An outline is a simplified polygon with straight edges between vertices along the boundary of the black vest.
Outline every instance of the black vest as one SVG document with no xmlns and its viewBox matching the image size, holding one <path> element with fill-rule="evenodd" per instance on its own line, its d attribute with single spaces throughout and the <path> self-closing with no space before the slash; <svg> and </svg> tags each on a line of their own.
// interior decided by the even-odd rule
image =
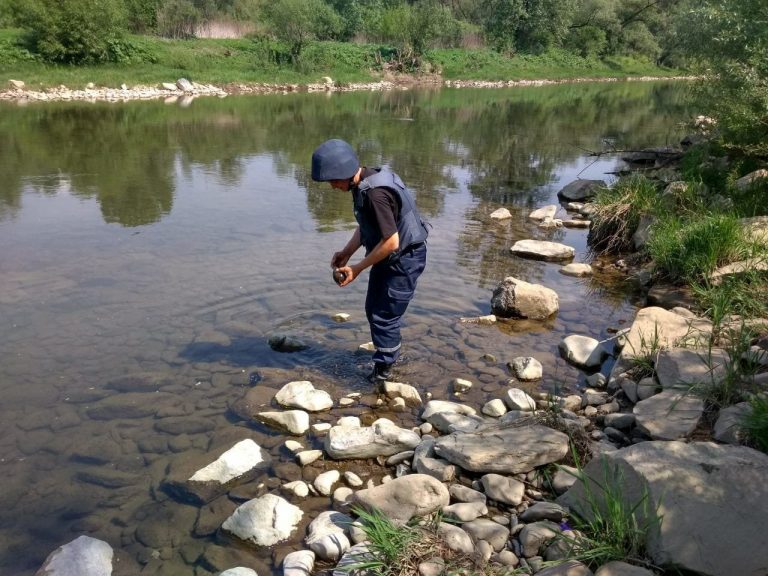
<svg viewBox="0 0 768 576">
<path fill-rule="evenodd" d="M 415 204 L 413 194 L 404 184 L 398 175 L 386 169 L 382 168 L 370 176 L 362 180 L 354 191 L 353 197 L 354 203 L 354 213 L 360 229 L 361 244 L 366 248 L 366 255 L 382 240 L 380 232 L 374 221 L 372 210 L 364 215 L 364 206 L 367 200 L 367 192 L 374 188 L 385 188 L 394 193 L 400 207 L 398 219 L 396 224 L 399 237 L 399 248 L 394 255 L 404 251 L 409 247 L 426 242 L 428 231 Z"/>
</svg>

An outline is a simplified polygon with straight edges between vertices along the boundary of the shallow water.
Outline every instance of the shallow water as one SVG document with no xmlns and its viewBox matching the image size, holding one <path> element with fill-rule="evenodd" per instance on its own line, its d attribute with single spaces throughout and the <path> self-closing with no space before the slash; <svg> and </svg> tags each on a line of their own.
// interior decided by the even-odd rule
<svg viewBox="0 0 768 576">
<path fill-rule="evenodd" d="M 330 136 L 352 141 L 367 165 L 389 164 L 416 191 L 418 204 L 432 226 L 427 267 L 406 318 L 403 347 L 409 360 L 398 369 L 398 377 L 439 398 L 450 399 L 450 380 L 462 376 L 476 383 L 463 400 L 477 407 L 500 393 L 510 376 L 505 364 L 518 356 L 535 356 L 544 366 L 543 389 L 578 389 L 584 376 L 559 358 L 556 346 L 565 335 L 576 333 L 601 338 L 632 319 L 636 306 L 631 289 L 603 278 L 575 279 L 558 274 L 558 264 L 522 260 L 508 253 L 513 242 L 527 238 L 552 239 L 576 247 L 576 262 L 587 261 L 586 230 L 543 231 L 526 217 L 533 208 L 556 202 L 556 191 L 576 177 L 613 179 L 616 156 L 589 157 L 588 152 L 672 144 L 679 141 L 688 112 L 684 84 L 611 83 L 516 89 L 267 96 L 196 100 L 188 107 L 165 103 L 0 105 L 0 473 L 0 574 L 33 574 L 51 550 L 83 533 L 108 541 L 118 552 L 120 574 L 206 574 L 241 564 L 269 574 L 288 550 L 300 548 L 301 535 L 277 549 L 250 551 L 213 532 L 236 504 L 225 496 L 204 512 L 169 498 L 159 487 L 168 467 L 248 435 L 272 452 L 271 471 L 230 496 L 243 499 L 297 478 L 311 479 L 326 467 L 354 470 L 375 479 L 384 471 L 367 463 L 317 463 L 301 471 L 281 446 L 286 438 L 264 427 L 241 422 L 228 408 L 252 385 L 261 386 L 265 405 L 283 383 L 306 377 L 338 398 L 350 392 L 364 392 L 361 403 L 311 417 L 313 421 L 335 421 L 340 415 L 389 416 L 406 426 L 416 422 L 415 414 L 392 414 L 372 407 L 375 399 L 363 377 L 369 359 L 356 348 L 370 339 L 362 308 L 367 274 L 343 290 L 332 283 L 330 255 L 344 245 L 354 226 L 349 196 L 309 182 L 309 158 L 315 146 Z M 492 287 L 509 274 L 556 289 L 561 312 L 549 323 L 459 324 L 460 317 L 488 314 Z M 270 350 L 266 340 L 273 333 L 290 333 L 311 344 L 306 351 L 286 355 Z M 305 520 L 331 504 L 326 497 L 304 500 Z M 513 219 L 495 224 L 487 216 L 502 205 L 512 210 Z M 336 324 L 330 317 L 341 310 L 353 315 L 349 323 Z M 305 446 L 319 446 L 323 439 L 307 436 Z"/>
</svg>

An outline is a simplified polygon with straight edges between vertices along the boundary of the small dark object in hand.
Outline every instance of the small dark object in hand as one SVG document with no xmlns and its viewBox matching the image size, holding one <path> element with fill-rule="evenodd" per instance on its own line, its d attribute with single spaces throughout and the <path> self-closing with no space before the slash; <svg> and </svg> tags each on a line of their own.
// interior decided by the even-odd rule
<svg viewBox="0 0 768 576">
<path fill-rule="evenodd" d="M 332 273 L 333 278 L 337 285 L 341 285 L 342 282 L 346 279 L 346 275 L 344 272 L 337 268 L 335 268 Z"/>
</svg>

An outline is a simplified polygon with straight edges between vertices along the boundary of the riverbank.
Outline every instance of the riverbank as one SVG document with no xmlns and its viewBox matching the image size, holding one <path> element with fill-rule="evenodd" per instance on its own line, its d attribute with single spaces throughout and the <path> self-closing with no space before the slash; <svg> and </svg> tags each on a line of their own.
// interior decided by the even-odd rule
<svg viewBox="0 0 768 576">
<path fill-rule="evenodd" d="M 657 76 L 553 79 L 492 81 L 472 80 L 450 80 L 432 77 L 401 76 L 375 82 L 359 83 L 346 83 L 336 82 L 330 77 L 325 77 L 323 81 L 305 84 L 238 83 L 219 86 L 211 84 L 194 83 L 182 78 L 174 82 L 166 82 L 159 85 L 140 85 L 129 87 L 124 84 L 120 88 L 97 87 L 92 82 L 82 89 L 74 89 L 63 85 L 53 88 L 38 90 L 29 90 L 23 80 L 10 79 L 9 84 L 11 88 L 0 92 L 0 100 L 23 102 L 39 101 L 43 102 L 62 101 L 101 101 L 116 102 L 161 99 L 171 102 L 187 102 L 196 97 L 210 96 L 221 97 L 244 94 L 285 94 L 303 92 L 338 92 L 399 90 L 423 87 L 492 88 L 538 86 L 592 82 L 638 82 L 668 80 L 694 80 L 694 77 L 686 76 L 661 77 Z"/>
<path fill-rule="evenodd" d="M 0 30 L 0 100 L 107 100 L 114 101 L 206 95 L 218 96 L 248 93 L 288 93 L 302 91 L 329 91 L 387 90 L 418 86 L 500 87 L 577 82 L 681 78 L 681 71 L 659 67 L 649 62 L 623 57 L 602 59 L 581 57 L 560 50 L 537 55 L 506 55 L 485 49 L 433 49 L 424 54 L 418 69 L 403 73 L 390 61 L 392 49 L 386 46 L 313 41 L 306 46 L 298 62 L 287 61 L 277 45 L 254 39 L 219 40 L 213 39 L 172 40 L 141 36 L 130 37 L 132 49 L 124 62 L 114 64 L 73 66 L 47 64 L 24 48 L 20 30 Z"/>
</svg>

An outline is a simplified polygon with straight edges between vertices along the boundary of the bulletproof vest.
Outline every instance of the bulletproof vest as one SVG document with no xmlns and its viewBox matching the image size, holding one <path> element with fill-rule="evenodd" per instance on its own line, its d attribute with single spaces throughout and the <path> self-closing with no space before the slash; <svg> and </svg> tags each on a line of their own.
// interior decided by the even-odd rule
<svg viewBox="0 0 768 576">
<path fill-rule="evenodd" d="M 354 214 L 360 228 L 361 243 L 365 247 L 367 255 L 381 240 L 381 235 L 372 218 L 366 218 L 362 211 L 366 201 L 368 191 L 375 188 L 385 188 L 393 192 L 399 201 L 400 209 L 397 223 L 397 229 L 399 237 L 399 249 L 394 257 L 411 246 L 422 243 L 427 239 L 428 230 L 416 206 L 412 192 L 406 187 L 398 175 L 386 169 L 377 169 L 378 171 L 360 182 L 354 194 Z"/>
</svg>

